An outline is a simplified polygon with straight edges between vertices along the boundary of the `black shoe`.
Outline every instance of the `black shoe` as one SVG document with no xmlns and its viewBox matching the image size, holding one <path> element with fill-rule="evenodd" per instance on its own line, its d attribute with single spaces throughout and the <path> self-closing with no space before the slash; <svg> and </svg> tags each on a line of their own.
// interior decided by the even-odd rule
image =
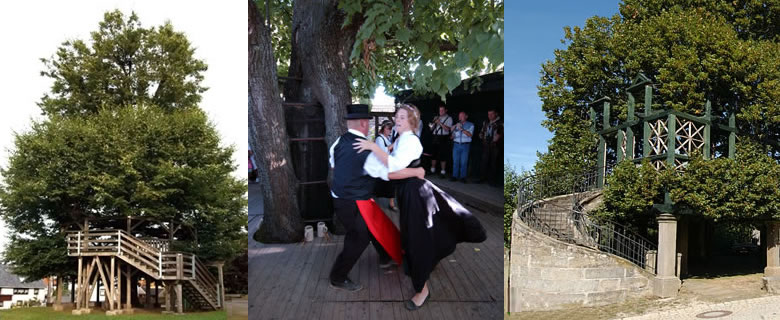
<svg viewBox="0 0 780 320">
<path fill-rule="evenodd" d="M 348 291 L 352 292 L 356 292 L 362 289 L 362 285 L 359 284 L 354 282 L 348 278 L 346 280 L 339 282 L 335 282 L 337 281 L 330 280 L 330 287 L 337 289 L 347 290 Z"/>
<path fill-rule="evenodd" d="M 454 177 L 450 177 L 450 179 L 448 180 L 455 182 L 453 181 L 457 181 L 458 180 Z"/>
<path fill-rule="evenodd" d="M 460 179 L 460 183 L 461 182 L 465 184 L 468 184 L 468 182 L 465 178 L 461 178 L 463 179 Z"/>
<path fill-rule="evenodd" d="M 430 288 L 429 291 L 428 295 L 424 300 L 421 305 L 417 306 L 411 299 L 406 301 L 405 304 L 406 309 L 413 311 L 422 308 L 430 297 L 431 295 Z"/>
<path fill-rule="evenodd" d="M 440 178 L 445 179 L 446 179 L 446 173 L 441 173 L 439 174 Z"/>
</svg>

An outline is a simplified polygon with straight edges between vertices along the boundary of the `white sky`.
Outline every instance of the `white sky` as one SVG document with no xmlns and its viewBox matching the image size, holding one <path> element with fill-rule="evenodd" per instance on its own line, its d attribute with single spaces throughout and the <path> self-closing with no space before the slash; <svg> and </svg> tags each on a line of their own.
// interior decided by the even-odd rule
<svg viewBox="0 0 780 320">
<path fill-rule="evenodd" d="M 39 58 L 50 58 L 63 41 L 70 39 L 89 40 L 89 33 L 96 30 L 106 11 L 117 9 L 128 15 L 135 10 L 143 27 L 157 26 L 169 20 L 176 31 L 184 32 L 195 49 L 195 57 L 205 61 L 208 66 L 203 84 L 210 89 L 204 93 L 201 105 L 220 134 L 224 146 L 233 145 L 238 149 L 234 155 L 235 162 L 239 165 L 234 174 L 242 179 L 246 177 L 247 118 L 247 63 L 247 11 L 246 3 L 239 1 L 204 1 L 200 2 L 172 0 L 164 1 L 142 0 L 129 1 L 111 0 L 63 1 L 41 0 L 37 1 L 0 1 L 0 108 L 0 166 L 6 167 L 9 149 L 13 147 L 13 132 L 26 132 L 30 127 L 31 120 L 40 117 L 40 110 L 36 104 L 51 85 L 51 81 L 39 75 L 44 67 Z M 7 241 L 6 229 L 0 220 L 0 248 L 4 248 Z"/>
</svg>

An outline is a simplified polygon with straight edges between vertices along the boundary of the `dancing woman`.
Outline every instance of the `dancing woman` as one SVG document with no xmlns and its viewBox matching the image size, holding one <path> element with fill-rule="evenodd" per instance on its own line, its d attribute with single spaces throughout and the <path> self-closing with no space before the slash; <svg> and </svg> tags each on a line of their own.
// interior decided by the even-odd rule
<svg viewBox="0 0 780 320">
<path fill-rule="evenodd" d="M 420 309 L 430 296 L 430 288 L 428 282 L 431 273 L 440 260 L 454 252 L 457 242 L 483 242 L 486 238 L 485 229 L 473 215 L 452 197 L 427 180 L 416 178 L 395 181 L 397 199 L 400 215 L 401 247 L 403 251 L 404 270 L 411 278 L 416 294 L 405 305 L 408 310 Z M 352 145 L 360 152 L 368 150 L 374 153 L 377 158 L 388 167 L 390 173 L 409 167 L 418 167 L 423 149 L 419 139 L 414 133 L 419 125 L 420 117 L 418 109 L 412 105 L 406 104 L 400 106 L 395 114 L 396 128 L 399 136 L 390 155 L 375 143 L 368 140 L 360 140 Z"/>
</svg>

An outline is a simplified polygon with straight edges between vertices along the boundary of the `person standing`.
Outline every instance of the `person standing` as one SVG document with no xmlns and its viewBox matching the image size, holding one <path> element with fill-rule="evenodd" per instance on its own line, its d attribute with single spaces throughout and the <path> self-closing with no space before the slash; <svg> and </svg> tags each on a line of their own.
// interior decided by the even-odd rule
<svg viewBox="0 0 780 320">
<path fill-rule="evenodd" d="M 471 141 L 474 130 L 474 125 L 470 122 L 467 121 L 468 116 L 466 112 L 462 111 L 459 114 L 459 122 L 452 127 L 453 150 L 452 154 L 453 158 L 453 172 L 451 180 L 454 181 L 458 180 L 464 183 L 467 183 L 466 178 L 467 175 L 468 159 Z"/>
<path fill-rule="evenodd" d="M 447 113 L 446 106 L 440 104 L 438 114 L 429 125 L 433 137 L 432 141 L 433 149 L 433 154 L 431 164 L 430 172 L 435 174 L 437 166 L 437 161 L 442 164 L 440 173 L 442 178 L 444 178 L 446 174 L 446 165 L 447 159 L 450 155 L 449 147 L 450 143 L 449 139 L 453 123 L 453 119 Z"/>
<path fill-rule="evenodd" d="M 481 162 L 481 178 L 479 183 L 487 182 L 493 185 L 497 180 L 502 167 L 499 162 L 502 158 L 503 136 L 503 122 L 496 112 L 495 108 L 488 109 L 488 120 L 484 121 L 479 135 L 483 146 Z"/>
<path fill-rule="evenodd" d="M 390 120 L 385 120 L 381 125 L 379 133 L 376 135 L 375 142 L 383 151 L 387 153 L 391 153 L 393 149 L 393 138 L 392 140 L 394 123 Z M 394 196 L 389 198 L 389 208 L 394 211 L 397 211 L 397 208 L 394 203 Z M 382 189 L 382 195 L 378 194 L 378 196 L 387 195 L 392 195 L 393 191 L 391 190 Z M 382 182 L 377 185 L 377 189 L 381 189 Z M 384 188 L 393 188 L 388 183 Z"/>
</svg>

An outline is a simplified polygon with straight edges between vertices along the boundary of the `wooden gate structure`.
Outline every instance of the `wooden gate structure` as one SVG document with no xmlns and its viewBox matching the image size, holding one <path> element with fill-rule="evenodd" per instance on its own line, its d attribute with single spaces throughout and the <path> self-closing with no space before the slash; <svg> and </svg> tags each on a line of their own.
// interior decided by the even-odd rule
<svg viewBox="0 0 780 320">
<path fill-rule="evenodd" d="M 165 301 L 165 312 L 183 313 L 186 305 L 191 309 L 206 310 L 220 310 L 224 304 L 224 291 L 222 267 L 220 263 L 207 265 L 192 253 L 171 251 L 171 246 L 175 234 L 182 229 L 182 224 L 155 222 L 151 220 L 127 217 L 127 226 L 124 230 L 117 228 L 115 224 L 85 220 L 80 230 L 67 232 L 66 238 L 68 255 L 78 258 L 76 297 L 73 314 L 87 314 L 91 312 L 89 299 L 97 288 L 104 288 L 106 301 L 103 306 L 107 314 L 133 314 L 131 288 L 139 284 L 131 280 L 136 276 L 145 278 L 146 286 L 146 306 L 151 305 L 150 283 L 154 281 L 156 289 L 164 285 Z M 208 270 L 208 266 L 217 266 L 219 275 L 218 279 Z M 143 230 L 133 231 L 140 226 L 146 226 Z M 125 304 L 121 304 L 123 289 Z M 145 236 L 152 233 L 152 237 Z M 167 239 L 161 235 L 168 235 Z"/>
</svg>

